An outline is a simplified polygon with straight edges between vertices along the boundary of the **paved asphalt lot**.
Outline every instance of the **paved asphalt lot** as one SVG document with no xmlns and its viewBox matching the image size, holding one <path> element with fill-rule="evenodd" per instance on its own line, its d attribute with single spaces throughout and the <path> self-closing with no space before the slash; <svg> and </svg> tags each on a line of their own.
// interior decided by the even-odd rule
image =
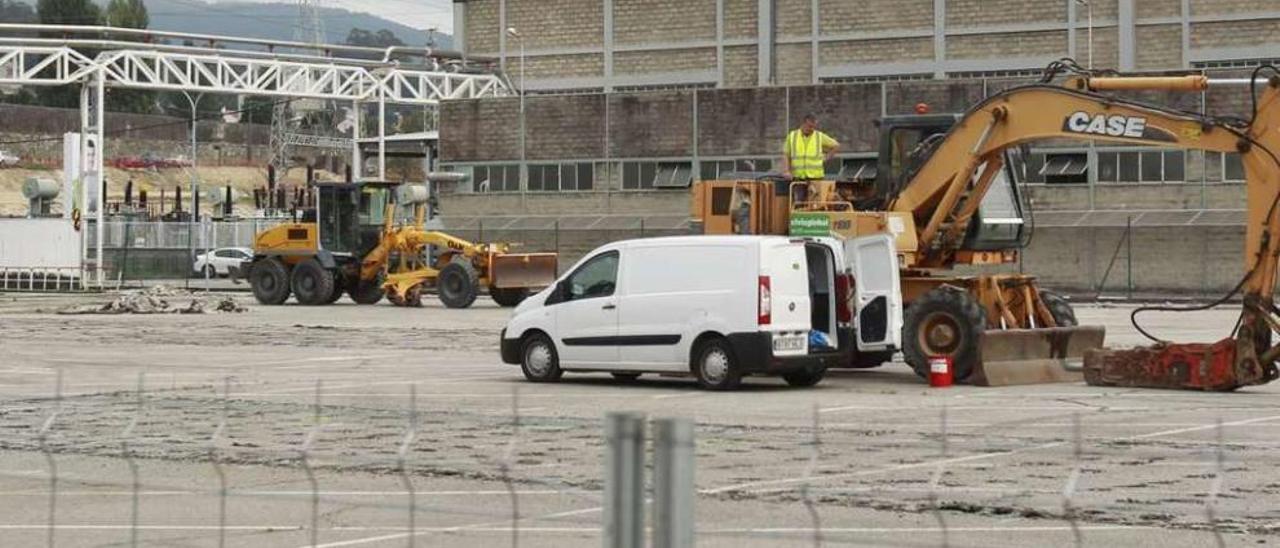
<svg viewBox="0 0 1280 548">
<path fill-rule="evenodd" d="M 717 546 L 940 546 L 945 538 L 953 546 L 1073 545 L 1119 546 L 1212 546 L 1206 504 L 1217 483 L 1216 512 L 1226 545 L 1280 544 L 1280 384 L 1222 394 L 1099 388 L 1070 384 L 996 388 L 927 389 L 903 364 L 832 374 L 815 389 L 794 389 L 775 379 L 751 379 L 739 393 L 703 393 L 687 380 L 655 378 L 620 384 L 606 375 L 567 375 L 559 385 L 532 385 L 497 358 L 497 333 L 509 313 L 484 300 L 472 309 L 361 307 L 346 301 L 326 308 L 260 307 L 235 294 L 250 310 L 240 314 L 80 316 L 53 315 L 58 308 L 108 299 L 105 295 L 57 296 L 1 294 L 0 299 L 0 540 L 2 546 L 44 546 L 50 532 L 49 459 L 58 469 L 52 533 L 57 546 L 129 546 L 134 535 L 146 546 L 219 546 L 283 546 L 354 546 L 405 546 L 410 535 L 421 546 L 599 546 L 604 412 L 620 410 L 693 418 L 697 423 L 698 545 Z M 1233 311 L 1151 316 L 1151 330 L 1170 339 L 1208 341 L 1226 335 L 1236 315 Z M 1081 322 L 1104 324 L 1111 345 L 1141 344 L 1124 307 L 1080 306 Z M 1063 493 L 1074 476 L 1075 524 L 1065 518 Z M 396 461 L 410 424 L 416 425 L 402 473 Z M 312 529 L 313 488 L 302 463 L 303 447 L 314 474 L 317 530 Z M 410 499 L 405 480 L 413 486 L 413 531 L 409 531 Z M 39 432 L 56 410 L 41 452 Z M 63 379 L 62 399 L 53 397 L 59 370 Z M 815 446 L 820 454 L 816 470 L 807 466 Z M 226 477 L 227 497 L 220 496 L 219 470 Z M 816 412 L 820 426 L 817 446 L 811 428 Z M 136 390 L 141 372 L 144 390 L 140 408 Z"/>
</svg>

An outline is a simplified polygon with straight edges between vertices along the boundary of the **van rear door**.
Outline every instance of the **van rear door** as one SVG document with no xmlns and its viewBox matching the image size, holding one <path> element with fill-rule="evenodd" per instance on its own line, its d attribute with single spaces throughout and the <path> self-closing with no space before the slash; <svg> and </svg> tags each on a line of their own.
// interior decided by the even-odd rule
<svg viewBox="0 0 1280 548">
<path fill-rule="evenodd" d="M 846 256 L 852 262 L 855 291 L 855 313 L 857 332 L 857 348 L 861 351 L 881 351 L 901 348 L 901 334 L 903 322 L 903 307 L 899 276 L 899 266 L 893 236 L 885 233 L 853 239 L 846 242 Z"/>
<path fill-rule="evenodd" d="M 773 332 L 774 352 L 775 356 L 799 355 L 808 353 L 808 333 L 811 320 L 811 310 L 805 241 L 769 238 L 762 242 L 759 286 L 761 308 L 758 321 L 760 331 Z"/>
</svg>

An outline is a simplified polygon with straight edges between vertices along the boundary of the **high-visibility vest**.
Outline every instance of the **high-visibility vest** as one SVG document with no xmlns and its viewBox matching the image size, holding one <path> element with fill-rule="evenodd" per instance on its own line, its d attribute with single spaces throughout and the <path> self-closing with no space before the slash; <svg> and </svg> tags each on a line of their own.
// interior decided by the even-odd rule
<svg viewBox="0 0 1280 548">
<path fill-rule="evenodd" d="M 797 179 L 821 179 L 825 177 L 823 142 L 834 142 L 834 140 L 822 132 L 815 130 L 810 136 L 805 136 L 800 128 L 789 132 L 786 141 L 786 152 L 790 159 L 792 176 Z"/>
</svg>

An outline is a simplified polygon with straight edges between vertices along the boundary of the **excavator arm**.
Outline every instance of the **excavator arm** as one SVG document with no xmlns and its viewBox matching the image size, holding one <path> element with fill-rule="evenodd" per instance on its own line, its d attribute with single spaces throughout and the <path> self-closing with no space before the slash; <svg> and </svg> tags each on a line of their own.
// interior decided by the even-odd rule
<svg viewBox="0 0 1280 548">
<path fill-rule="evenodd" d="M 1272 333 L 1280 330 L 1273 298 L 1280 247 L 1280 157 L 1280 75 L 1255 84 L 1266 87 L 1255 98 L 1255 111 L 1248 122 L 1223 120 L 1110 97 L 1097 92 L 1120 90 L 1202 91 L 1214 82 L 1201 76 L 1171 77 L 1094 77 L 1086 75 L 1067 80 L 1067 86 L 1045 84 L 1016 88 L 994 95 L 967 113 L 934 147 L 889 205 L 890 212 L 909 213 L 916 223 L 919 248 L 917 267 L 944 268 L 952 265 L 965 232 L 982 199 L 1003 164 L 1004 151 L 1019 144 L 1045 140 L 1083 140 L 1240 154 L 1245 168 L 1247 201 L 1245 274 L 1235 290 L 1243 293 L 1244 307 L 1237 331 L 1214 345 L 1176 345 L 1163 343 L 1153 348 L 1130 351 L 1098 351 L 1086 355 L 1086 379 L 1095 384 L 1173 387 L 1221 390 L 1268 382 L 1278 377 L 1275 362 L 1280 356 L 1280 345 L 1271 346 Z"/>
</svg>

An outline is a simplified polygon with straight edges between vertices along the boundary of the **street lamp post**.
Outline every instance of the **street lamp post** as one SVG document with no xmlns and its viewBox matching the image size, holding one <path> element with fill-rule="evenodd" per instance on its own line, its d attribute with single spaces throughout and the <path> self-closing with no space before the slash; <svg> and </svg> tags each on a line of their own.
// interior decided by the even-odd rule
<svg viewBox="0 0 1280 548">
<path fill-rule="evenodd" d="M 526 134 L 525 75 L 526 64 L 525 47 L 525 42 L 521 35 L 515 27 L 508 27 L 506 30 L 507 34 L 519 42 L 520 50 L 519 104 L 520 120 L 519 124 L 520 130 L 520 137 L 519 141 L 521 160 L 521 171 L 526 173 L 524 179 L 527 180 Z M 527 184 L 522 184 L 520 189 L 522 197 L 525 193 Z"/>
<path fill-rule="evenodd" d="M 199 219 L 199 213 L 195 206 L 198 202 L 197 145 L 197 126 L 198 116 L 197 107 L 204 93 L 196 94 L 194 98 L 187 92 L 183 90 L 183 94 L 189 102 L 191 115 L 190 122 L 190 150 L 191 156 L 190 175 L 191 217 L 188 223 L 188 242 L 191 258 L 194 263 L 195 250 L 192 231 Z M 210 283 L 207 266 L 201 270 L 205 278 L 205 292 L 210 291 Z M 189 274 L 186 286 L 189 288 Z M 204 253 L 208 254 L 207 244 Z M 204 233 L 202 229 L 202 241 Z M 205 261 L 208 263 L 208 256 Z"/>
<path fill-rule="evenodd" d="M 1092 0 L 1076 0 L 1076 4 L 1086 6 L 1087 10 L 1087 44 L 1088 58 L 1087 65 L 1091 70 L 1093 67 L 1093 21 Z"/>
</svg>

